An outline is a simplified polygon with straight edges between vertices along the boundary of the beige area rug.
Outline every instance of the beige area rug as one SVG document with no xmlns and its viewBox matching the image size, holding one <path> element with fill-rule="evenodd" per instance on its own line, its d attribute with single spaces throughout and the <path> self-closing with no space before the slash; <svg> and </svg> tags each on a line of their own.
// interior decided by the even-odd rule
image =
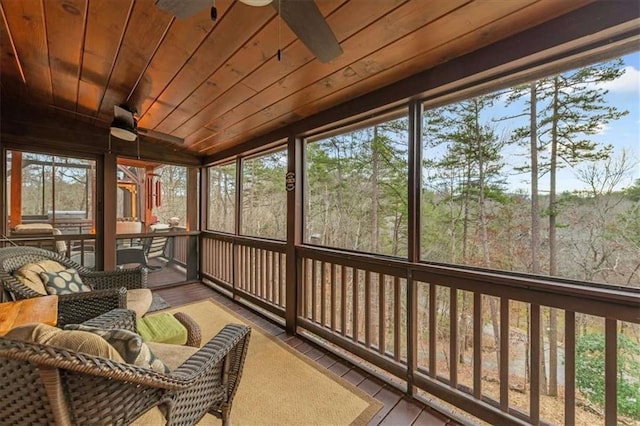
<svg viewBox="0 0 640 426">
<path fill-rule="evenodd" d="M 314 363 L 272 336 L 261 331 L 259 327 L 213 301 L 204 301 L 168 309 L 168 312 L 186 312 L 201 326 L 203 342 L 209 341 L 226 323 L 241 323 L 249 325 L 252 329 L 247 357 L 241 381 L 232 407 L 230 419 L 232 425 L 335 425 L 366 424 L 383 405 L 351 384 L 327 371 L 319 369 Z M 208 414 L 199 424 L 204 425 L 220 425 L 220 420 Z"/>
</svg>

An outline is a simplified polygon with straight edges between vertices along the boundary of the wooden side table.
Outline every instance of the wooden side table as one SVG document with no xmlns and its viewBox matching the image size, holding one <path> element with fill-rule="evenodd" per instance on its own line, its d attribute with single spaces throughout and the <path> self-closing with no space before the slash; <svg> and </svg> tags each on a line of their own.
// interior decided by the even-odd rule
<svg viewBox="0 0 640 426">
<path fill-rule="evenodd" d="M 31 323 L 43 323 L 54 326 L 57 324 L 58 308 L 58 297 L 53 294 L 48 296 L 36 297 L 12 302 L 0 303 L 0 336 L 4 336 L 11 329 L 24 324 Z"/>
</svg>

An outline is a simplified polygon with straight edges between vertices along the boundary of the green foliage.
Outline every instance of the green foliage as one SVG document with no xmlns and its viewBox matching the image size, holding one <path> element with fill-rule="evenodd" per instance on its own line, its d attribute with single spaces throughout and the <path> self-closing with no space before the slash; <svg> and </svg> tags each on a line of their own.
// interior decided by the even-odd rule
<svg viewBox="0 0 640 426">
<path fill-rule="evenodd" d="M 605 406 L 605 336 L 600 333 L 589 333 L 579 337 L 576 346 L 576 382 L 578 388 L 591 402 L 603 407 Z M 623 334 L 618 334 L 617 345 L 617 402 L 619 414 L 640 420 L 640 379 L 639 375 L 640 369 L 640 345 Z"/>
<path fill-rule="evenodd" d="M 636 202 L 640 201 L 640 179 L 636 179 L 635 183 L 631 186 L 627 188 L 626 188 L 624 192 L 626 197 L 635 202 Z"/>
</svg>

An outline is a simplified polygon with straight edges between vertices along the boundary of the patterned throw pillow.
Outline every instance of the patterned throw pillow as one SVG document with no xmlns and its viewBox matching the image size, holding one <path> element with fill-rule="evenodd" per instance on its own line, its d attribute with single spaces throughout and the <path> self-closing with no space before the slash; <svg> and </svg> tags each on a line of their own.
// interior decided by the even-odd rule
<svg viewBox="0 0 640 426">
<path fill-rule="evenodd" d="M 141 336 L 128 330 L 120 329 L 105 329 L 77 324 L 71 324 L 64 327 L 67 330 L 78 330 L 91 332 L 100 336 L 108 342 L 120 355 L 127 363 L 154 370 L 163 373 L 169 373 L 170 371 L 162 361 L 153 354 L 149 347 L 143 340 Z"/>
<path fill-rule="evenodd" d="M 72 294 L 91 291 L 91 288 L 87 285 L 83 283 L 77 271 L 72 268 L 57 272 L 43 272 L 39 274 L 44 284 L 48 294 L 55 295 Z"/>
</svg>

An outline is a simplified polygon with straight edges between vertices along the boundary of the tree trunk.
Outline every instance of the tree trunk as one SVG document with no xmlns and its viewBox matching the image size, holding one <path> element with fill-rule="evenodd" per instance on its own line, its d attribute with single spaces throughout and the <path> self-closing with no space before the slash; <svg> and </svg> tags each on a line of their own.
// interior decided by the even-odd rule
<svg viewBox="0 0 640 426">
<path fill-rule="evenodd" d="M 530 124 L 530 146 L 531 168 L 531 261 L 531 272 L 537 275 L 540 271 L 539 252 L 540 240 L 539 231 L 540 233 L 538 174 L 538 152 L 537 129 L 537 81 L 531 84 L 531 94 L 530 101 L 531 105 Z"/>
<path fill-rule="evenodd" d="M 378 126 L 374 126 L 374 131 L 372 147 L 372 164 L 371 187 L 371 250 L 374 254 L 379 252 L 379 237 L 378 214 L 379 195 L 378 180 L 379 157 L 378 146 Z"/>
<path fill-rule="evenodd" d="M 559 113 L 558 84 L 559 84 L 557 75 L 554 79 L 553 116 L 550 167 L 549 215 L 549 274 L 552 276 L 557 276 L 557 252 L 556 229 L 557 208 L 556 191 L 557 166 L 558 148 L 558 117 Z M 549 324 L 549 382 L 548 395 L 557 396 L 557 313 L 555 309 L 550 309 Z"/>
</svg>

